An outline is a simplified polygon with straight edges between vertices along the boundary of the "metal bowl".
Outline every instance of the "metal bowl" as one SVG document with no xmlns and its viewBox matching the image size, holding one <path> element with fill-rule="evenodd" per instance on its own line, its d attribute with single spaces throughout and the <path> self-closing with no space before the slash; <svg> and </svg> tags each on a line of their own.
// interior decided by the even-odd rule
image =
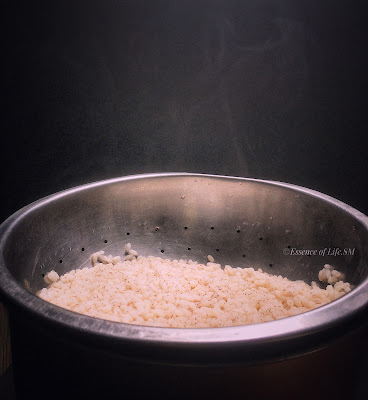
<svg viewBox="0 0 368 400">
<path fill-rule="evenodd" d="M 131 362 L 177 366 L 249 366 L 283 360 L 314 351 L 360 327 L 366 321 L 368 306 L 368 218 L 360 212 L 337 200 L 315 191 L 285 183 L 233 177 L 180 173 L 139 175 L 107 180 L 85 185 L 58 193 L 35 202 L 18 211 L 1 225 L 0 274 L 0 294 L 9 308 L 12 325 L 13 342 L 21 346 L 24 328 L 33 333 L 32 345 L 36 345 L 35 337 L 67 343 L 71 346 L 84 346 L 95 352 Z M 45 285 L 43 275 L 53 269 L 60 274 L 90 264 L 90 254 L 99 250 L 121 256 L 128 241 L 140 254 L 206 262 L 208 253 L 224 266 L 261 268 L 267 272 L 307 282 L 318 281 L 318 272 L 327 262 L 346 275 L 346 280 L 355 286 L 351 292 L 327 305 L 299 315 L 266 323 L 224 328 L 190 329 L 164 328 L 123 324 L 81 315 L 48 303 L 34 295 Z"/>
</svg>

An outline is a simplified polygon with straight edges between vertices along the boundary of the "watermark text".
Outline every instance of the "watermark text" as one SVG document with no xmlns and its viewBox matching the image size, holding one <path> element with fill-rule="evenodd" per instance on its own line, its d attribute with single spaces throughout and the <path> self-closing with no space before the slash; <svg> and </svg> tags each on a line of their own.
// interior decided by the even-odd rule
<svg viewBox="0 0 368 400">
<path fill-rule="evenodd" d="M 300 256 L 354 256 L 356 248 L 350 248 L 330 247 L 326 247 L 322 249 L 300 249 L 293 247 L 288 247 L 283 249 L 283 255 Z"/>
</svg>

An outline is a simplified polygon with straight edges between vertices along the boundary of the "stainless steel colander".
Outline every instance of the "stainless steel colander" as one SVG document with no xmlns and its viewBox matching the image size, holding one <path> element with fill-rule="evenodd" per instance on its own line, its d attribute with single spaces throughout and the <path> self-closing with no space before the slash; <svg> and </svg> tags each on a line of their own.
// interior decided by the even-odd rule
<svg viewBox="0 0 368 400">
<path fill-rule="evenodd" d="M 20 210 L 1 225 L 0 292 L 11 312 L 16 330 L 18 325 L 33 327 L 39 334 L 73 343 L 126 360 L 163 365 L 187 365 L 208 366 L 241 365 L 246 366 L 282 360 L 321 348 L 331 341 L 354 330 L 366 321 L 368 306 L 368 218 L 360 212 L 333 198 L 312 190 L 284 183 L 232 177 L 179 173 L 129 176 L 85 185 L 61 192 L 38 201 Z M 239 267 L 254 267 L 295 280 L 318 281 L 318 272 L 326 262 L 344 273 L 347 281 L 354 285 L 354 289 L 343 297 L 327 305 L 301 315 L 261 324 L 223 328 L 199 329 L 180 329 L 127 325 L 80 315 L 45 302 L 34 294 L 45 285 L 43 275 L 53 269 L 60 274 L 82 266 L 90 265 L 90 254 L 99 250 L 115 255 L 122 255 L 127 241 L 142 255 L 152 255 L 172 259 L 190 259 L 205 263 L 209 254 L 219 263 Z"/>
</svg>

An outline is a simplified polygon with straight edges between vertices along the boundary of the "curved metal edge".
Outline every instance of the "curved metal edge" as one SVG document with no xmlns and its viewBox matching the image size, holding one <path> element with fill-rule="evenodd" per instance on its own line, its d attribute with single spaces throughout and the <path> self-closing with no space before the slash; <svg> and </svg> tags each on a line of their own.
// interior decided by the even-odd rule
<svg viewBox="0 0 368 400">
<path fill-rule="evenodd" d="M 45 318 L 50 322 L 67 330 L 73 328 L 86 334 L 103 337 L 110 340 L 122 342 L 141 343 L 149 346 L 158 347 L 171 345 L 182 346 L 185 350 L 207 346 L 210 350 L 216 345 L 217 350 L 219 345 L 230 344 L 245 352 L 249 350 L 253 354 L 264 352 L 266 346 L 279 346 L 281 350 L 285 344 L 291 344 L 303 337 L 308 337 L 311 342 L 322 329 L 332 335 L 353 319 L 357 319 L 368 311 L 368 278 L 352 291 L 341 298 L 314 310 L 288 318 L 264 323 L 233 327 L 215 328 L 167 328 L 132 325 L 97 319 L 69 311 L 47 302 L 30 293 L 13 279 L 10 273 L 6 268 L 3 254 L 0 252 L 0 291 L 6 303 L 22 308 L 38 317 Z M 338 207 L 351 214 L 368 229 L 368 217 L 357 210 L 334 198 L 314 190 L 287 183 L 249 178 L 234 177 L 221 175 L 200 174 L 180 172 L 181 173 L 158 173 L 133 175 L 99 181 L 64 190 L 36 201 L 22 208 L 8 218 L 0 227 L 1 248 L 13 226 L 19 219 L 46 203 L 70 194 L 96 187 L 130 180 L 169 177 L 197 177 L 255 182 L 289 189 L 319 198 Z M 354 312 L 346 305 L 354 304 Z M 305 342 L 302 347 L 312 349 L 312 345 L 308 347 Z"/>
</svg>

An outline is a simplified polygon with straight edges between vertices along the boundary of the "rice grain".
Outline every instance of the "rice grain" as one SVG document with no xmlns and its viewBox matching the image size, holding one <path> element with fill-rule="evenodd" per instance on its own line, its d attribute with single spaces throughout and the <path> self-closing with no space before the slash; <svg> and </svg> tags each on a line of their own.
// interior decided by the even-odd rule
<svg viewBox="0 0 368 400">
<path fill-rule="evenodd" d="M 135 256 L 130 247 L 126 245 L 124 251 L 129 253 L 122 262 L 121 257 L 105 256 L 103 251 L 91 254 L 92 267 L 73 270 L 60 277 L 54 270 L 45 275 L 45 281 L 50 285 L 39 292 L 39 297 L 61 307 L 94 317 L 132 324 L 168 327 L 195 328 L 235 326 L 270 321 L 298 314 L 326 304 L 340 297 L 351 290 L 350 284 L 341 280 L 343 275 L 330 266 L 319 271 L 319 280 L 329 283 L 325 289 L 319 288 L 315 282 L 310 285 L 302 281 L 291 281 L 284 277 L 267 274 L 260 269 L 246 268 L 234 268 L 226 264 L 223 270 L 220 264 L 215 264 L 212 256 L 208 256 L 208 264 L 203 264 L 193 261 L 171 260 L 154 257 Z"/>
</svg>

